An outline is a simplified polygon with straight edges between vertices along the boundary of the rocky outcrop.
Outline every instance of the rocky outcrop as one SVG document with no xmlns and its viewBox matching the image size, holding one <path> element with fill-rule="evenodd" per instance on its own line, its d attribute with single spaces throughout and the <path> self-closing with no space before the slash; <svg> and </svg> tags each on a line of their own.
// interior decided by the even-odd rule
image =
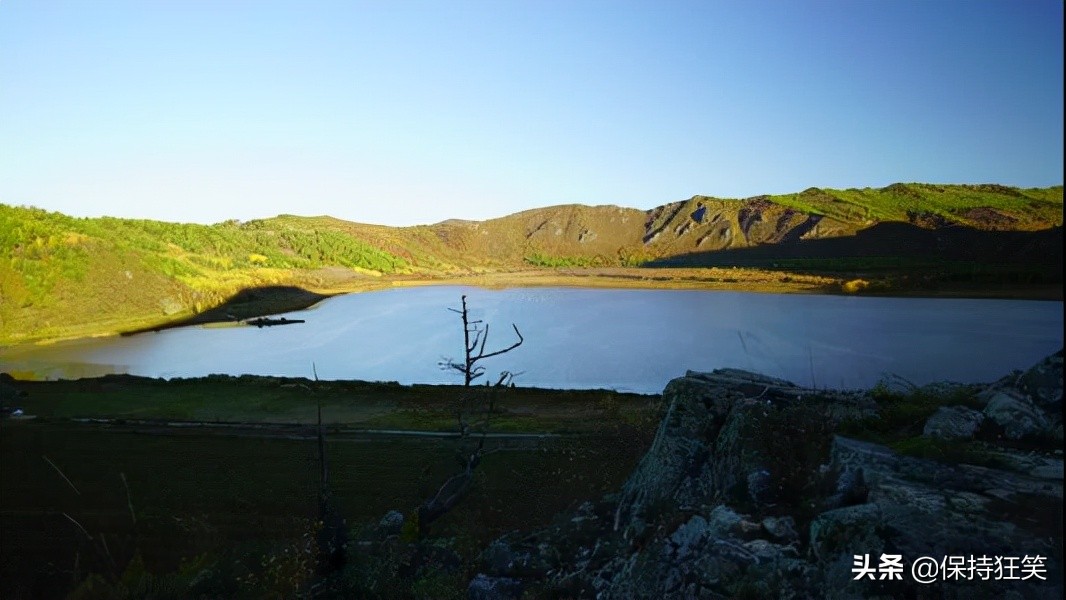
<svg viewBox="0 0 1066 600">
<path fill-rule="evenodd" d="M 690 373 L 669 383 L 663 393 L 664 416 L 652 446 L 620 491 L 559 517 L 553 526 L 534 533 L 505 535 L 482 554 L 471 597 L 518 597 L 483 594 L 482 589 L 524 590 L 528 597 L 621 598 L 971 598 L 975 597 L 1062 598 L 1062 483 L 1061 414 L 1061 351 L 1029 370 L 976 390 L 961 406 L 958 397 L 973 388 L 942 386 L 944 406 L 931 407 L 912 437 L 882 444 L 840 435 L 849 423 L 878 423 L 890 410 L 871 393 L 814 391 L 779 380 L 737 370 Z M 930 445 L 947 453 L 938 460 L 905 449 Z M 967 445 L 948 458 L 952 443 Z"/>
<path fill-rule="evenodd" d="M 926 423 L 923 430 L 924 435 L 946 439 L 972 439 L 980 428 L 985 418 L 985 414 L 963 406 L 941 406 L 937 411 Z"/>
</svg>

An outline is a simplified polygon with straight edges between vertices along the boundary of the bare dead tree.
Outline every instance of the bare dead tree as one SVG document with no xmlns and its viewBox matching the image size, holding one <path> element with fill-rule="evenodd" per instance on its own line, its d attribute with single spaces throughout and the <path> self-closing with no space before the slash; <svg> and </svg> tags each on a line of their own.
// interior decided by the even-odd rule
<svg viewBox="0 0 1066 600">
<path fill-rule="evenodd" d="M 481 421 L 471 426 L 466 423 L 462 411 L 459 411 L 459 437 L 460 447 L 457 454 L 461 470 L 443 483 L 434 495 L 421 504 L 418 510 L 419 536 L 425 536 L 431 524 L 456 506 L 469 490 L 472 484 L 475 471 L 484 457 L 495 450 L 486 450 L 485 445 L 488 427 L 495 409 L 495 393 L 498 388 L 509 386 L 515 375 L 505 371 L 495 385 L 490 388 Z"/>
<path fill-rule="evenodd" d="M 346 550 L 348 542 L 346 528 L 346 521 L 336 507 L 330 483 L 330 472 L 325 440 L 325 436 L 322 418 L 322 403 L 321 396 L 316 394 L 317 422 L 317 440 L 320 475 L 318 506 L 318 517 L 320 528 L 317 533 L 317 556 L 316 575 L 321 579 L 343 568 L 346 561 Z M 313 365 L 315 388 L 312 392 L 316 391 L 319 383 L 317 368 Z"/>
<path fill-rule="evenodd" d="M 464 377 L 464 386 L 469 387 L 474 380 L 482 376 L 485 372 L 484 366 L 476 364 L 484 359 L 500 355 L 514 350 L 523 343 L 524 339 L 516 325 L 511 325 L 517 337 L 518 341 L 507 347 L 502 349 L 485 353 L 489 334 L 489 325 L 480 320 L 470 320 L 465 294 L 461 298 L 461 309 L 447 309 L 460 315 L 463 325 L 465 359 L 462 363 L 447 359 L 441 363 L 442 367 L 456 371 Z"/>
<path fill-rule="evenodd" d="M 517 374 L 509 371 L 503 371 L 494 385 L 489 388 L 480 421 L 472 424 L 467 422 L 467 416 L 472 400 L 472 382 L 485 374 L 485 367 L 477 363 L 482 360 L 507 353 L 521 346 L 524 340 L 516 325 L 511 324 L 518 340 L 511 345 L 498 350 L 486 351 L 490 325 L 470 318 L 465 294 L 461 298 L 461 309 L 448 308 L 459 315 L 463 324 L 464 346 L 464 357 L 462 362 L 446 359 L 439 364 L 442 368 L 454 371 L 463 376 L 464 393 L 460 396 L 456 413 L 460 445 L 457 456 L 461 467 L 460 472 L 446 480 L 434 495 L 421 504 L 418 510 L 419 535 L 424 536 L 428 531 L 429 525 L 455 507 L 472 485 L 474 472 L 487 452 L 485 448 L 486 435 L 495 409 L 496 393 L 501 388 L 511 386 Z"/>
</svg>

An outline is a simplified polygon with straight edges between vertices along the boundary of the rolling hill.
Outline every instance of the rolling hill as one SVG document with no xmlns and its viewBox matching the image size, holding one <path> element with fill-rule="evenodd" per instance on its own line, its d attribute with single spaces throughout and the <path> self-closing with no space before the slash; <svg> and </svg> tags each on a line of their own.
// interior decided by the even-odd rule
<svg viewBox="0 0 1066 600">
<path fill-rule="evenodd" d="M 240 289 L 268 285 L 299 285 L 326 291 L 339 282 L 365 279 L 368 285 L 384 276 L 411 278 L 439 277 L 476 272 L 556 267 L 729 264 L 731 260 L 881 256 L 908 253 L 904 246 L 918 243 L 925 258 L 958 260 L 958 247 L 989 249 L 960 255 L 971 260 L 1055 260 L 1061 269 L 1062 186 L 1029 190 L 995 185 L 894 184 L 883 188 L 836 190 L 812 188 L 799 193 L 734 200 L 698 196 L 646 210 L 609 206 L 564 205 L 535 209 L 481 222 L 451 220 L 431 225 L 394 227 L 356 223 L 329 217 L 280 216 L 261 220 L 201 225 L 114 218 L 78 218 L 28 207 L 0 206 L 0 343 L 125 328 L 195 314 L 217 305 Z M 894 235 L 857 234 L 887 223 L 910 226 Z M 1042 232 L 1037 238 L 1003 236 L 1013 232 Z M 846 243 L 810 244 L 832 238 Z M 928 231 L 953 233 L 929 237 Z"/>
</svg>

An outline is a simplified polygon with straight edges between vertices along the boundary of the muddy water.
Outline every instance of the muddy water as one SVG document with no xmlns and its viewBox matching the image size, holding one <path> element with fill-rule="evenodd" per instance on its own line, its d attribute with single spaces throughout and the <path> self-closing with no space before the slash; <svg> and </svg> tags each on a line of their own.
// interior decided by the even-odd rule
<svg viewBox="0 0 1066 600">
<path fill-rule="evenodd" d="M 388 290 L 335 297 L 309 310 L 285 315 L 307 322 L 279 327 L 197 327 L 119 338 L 87 340 L 46 347 L 0 349 L 0 370 L 47 378 L 123 373 L 157 377 L 189 377 L 220 373 L 311 377 L 313 364 L 321 378 L 396 381 L 403 383 L 456 383 L 458 378 L 437 366 L 443 359 L 461 357 L 462 341 L 459 317 L 446 309 L 458 305 L 460 295 L 466 294 L 474 316 L 491 325 L 488 350 L 512 344 L 514 322 L 526 339 L 520 349 L 484 362 L 490 376 L 503 370 L 521 373 L 517 385 L 565 388 L 604 388 L 653 393 L 686 371 L 736 366 L 816 387 L 868 387 L 890 373 L 919 384 L 935 381 L 986 382 L 1031 364 L 1063 346 L 1063 302 L 953 299 L 881 298 L 663 290 L 620 290 L 553 288 L 494 290 L 442 286 Z"/>
</svg>

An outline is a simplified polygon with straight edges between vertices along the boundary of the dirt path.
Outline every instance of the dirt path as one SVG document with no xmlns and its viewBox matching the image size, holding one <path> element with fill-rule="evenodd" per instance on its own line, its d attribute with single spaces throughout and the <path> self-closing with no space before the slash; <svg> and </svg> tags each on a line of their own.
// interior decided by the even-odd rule
<svg viewBox="0 0 1066 600">
<path fill-rule="evenodd" d="M 201 435 L 205 434 L 229 436 L 293 439 L 314 439 L 317 435 L 317 428 L 312 425 L 281 423 L 221 422 L 141 420 L 96 418 L 75 418 L 59 422 L 104 427 L 112 431 L 155 435 Z M 404 437 L 453 439 L 461 437 L 458 432 L 402 429 L 372 429 L 326 425 L 324 431 L 331 441 L 358 441 L 362 438 L 385 437 Z M 581 436 L 574 433 L 526 432 L 488 432 L 472 436 L 500 440 L 538 440 Z"/>
</svg>

